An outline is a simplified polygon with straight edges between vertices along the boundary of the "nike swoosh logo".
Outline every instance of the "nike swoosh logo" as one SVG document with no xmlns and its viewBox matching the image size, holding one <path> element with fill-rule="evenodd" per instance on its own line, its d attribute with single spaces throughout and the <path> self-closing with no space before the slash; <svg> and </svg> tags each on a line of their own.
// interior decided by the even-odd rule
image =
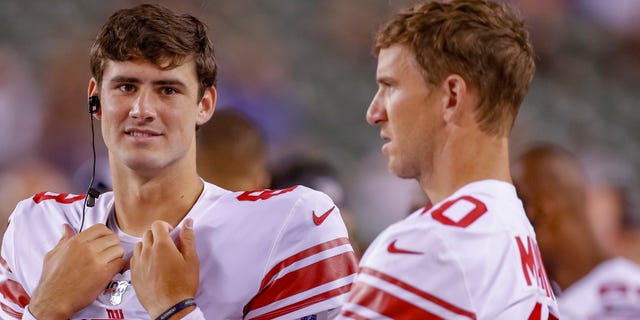
<svg viewBox="0 0 640 320">
<path fill-rule="evenodd" d="M 423 254 L 423 252 L 422 252 L 407 250 L 396 247 L 396 243 L 397 239 L 396 239 L 389 244 L 387 248 L 388 252 L 392 253 L 403 254 Z"/>
<path fill-rule="evenodd" d="M 316 225 L 321 225 L 335 208 L 335 206 L 333 206 L 333 207 L 320 216 L 316 216 L 315 211 L 312 211 L 313 215 L 313 221 L 315 224 Z"/>
</svg>

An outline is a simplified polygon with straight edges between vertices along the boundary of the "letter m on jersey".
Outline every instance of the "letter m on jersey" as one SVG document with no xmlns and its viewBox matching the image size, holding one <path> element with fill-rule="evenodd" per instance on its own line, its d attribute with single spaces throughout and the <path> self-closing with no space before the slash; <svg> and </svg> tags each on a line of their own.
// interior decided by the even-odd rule
<svg viewBox="0 0 640 320">
<path fill-rule="evenodd" d="M 533 239 L 528 236 L 524 239 L 517 235 L 515 238 L 518 248 L 521 260 L 522 269 L 526 282 L 528 286 L 534 286 L 533 281 L 536 281 L 535 286 L 543 290 L 547 297 L 555 300 L 540 254 L 538 246 Z"/>
</svg>

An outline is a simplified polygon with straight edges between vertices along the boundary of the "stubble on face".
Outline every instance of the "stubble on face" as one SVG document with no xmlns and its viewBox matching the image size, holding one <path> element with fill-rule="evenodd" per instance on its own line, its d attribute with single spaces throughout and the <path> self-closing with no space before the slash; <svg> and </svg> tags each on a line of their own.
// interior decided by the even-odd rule
<svg viewBox="0 0 640 320">
<path fill-rule="evenodd" d="M 427 84 L 419 66 L 412 53 L 406 46 L 396 45 L 380 51 L 378 73 L 393 80 L 393 91 L 384 101 L 388 119 L 387 123 L 381 124 L 381 129 L 389 135 L 390 141 L 384 148 L 384 152 L 389 158 L 388 168 L 390 172 L 401 178 L 410 179 L 420 179 L 432 170 L 433 164 L 437 131 L 442 125 L 437 112 L 437 94 L 435 87 Z"/>
</svg>

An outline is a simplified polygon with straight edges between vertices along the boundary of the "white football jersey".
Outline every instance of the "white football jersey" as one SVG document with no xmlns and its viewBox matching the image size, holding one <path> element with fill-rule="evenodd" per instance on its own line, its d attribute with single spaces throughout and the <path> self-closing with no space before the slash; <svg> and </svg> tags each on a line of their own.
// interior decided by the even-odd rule
<svg viewBox="0 0 640 320">
<path fill-rule="evenodd" d="M 355 319 L 557 319 L 558 312 L 556 302 L 540 257 L 533 229 L 528 221 L 513 185 L 495 180 L 486 180 L 468 184 L 440 203 L 415 212 L 403 220 L 390 226 L 378 236 L 363 256 L 358 274 L 348 302 L 341 314 L 342 318 Z"/>
<path fill-rule="evenodd" d="M 296 319 L 310 315 L 326 315 L 328 310 L 338 308 L 344 303 L 357 269 L 357 261 L 347 237 L 347 231 L 337 208 L 327 195 L 302 186 L 278 190 L 265 190 L 249 192 L 231 192 L 206 182 L 203 192 L 186 217 L 193 218 L 196 246 L 200 261 L 200 279 L 199 290 L 195 298 L 198 308 L 188 318 L 226 319 Z M 77 230 L 80 225 L 84 195 L 40 193 L 32 198 L 20 201 L 12 216 L 2 244 L 2 261 L 8 271 L 8 279 L 0 288 L 0 319 L 32 317 L 25 308 L 38 284 L 45 255 L 56 245 L 63 233 L 62 225 L 68 223 Z M 131 283 L 130 269 L 114 276 L 103 292 L 93 303 L 74 315 L 72 319 L 149 319 L 148 315 L 137 298 Z M 132 255 L 134 245 L 142 239 L 121 232 L 115 221 L 113 192 L 100 195 L 94 207 L 87 210 L 84 229 L 99 223 L 105 224 L 119 235 L 127 261 Z M 175 240 L 178 236 L 180 225 L 170 233 Z"/>
<path fill-rule="evenodd" d="M 640 319 L 640 267 L 633 262 L 623 258 L 614 258 L 600 264 L 584 277 L 559 294 L 558 301 L 562 319 L 571 320 L 592 320 L 599 319 L 622 320 Z"/>
</svg>

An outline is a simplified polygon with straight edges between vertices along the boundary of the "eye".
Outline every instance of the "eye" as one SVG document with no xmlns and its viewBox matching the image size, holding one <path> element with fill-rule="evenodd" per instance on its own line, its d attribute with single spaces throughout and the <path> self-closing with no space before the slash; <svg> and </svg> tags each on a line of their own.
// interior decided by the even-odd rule
<svg viewBox="0 0 640 320">
<path fill-rule="evenodd" d="M 135 90 L 135 87 L 131 84 L 123 84 L 119 86 L 119 89 L 124 92 L 131 92 Z"/>
<path fill-rule="evenodd" d="M 171 87 L 163 87 L 162 89 L 162 93 L 165 95 L 173 95 L 177 93 L 177 90 Z"/>
<path fill-rule="evenodd" d="M 379 88 L 382 90 L 391 90 L 395 88 L 395 83 L 389 82 L 391 81 L 383 80 L 381 81 L 379 81 Z"/>
</svg>

